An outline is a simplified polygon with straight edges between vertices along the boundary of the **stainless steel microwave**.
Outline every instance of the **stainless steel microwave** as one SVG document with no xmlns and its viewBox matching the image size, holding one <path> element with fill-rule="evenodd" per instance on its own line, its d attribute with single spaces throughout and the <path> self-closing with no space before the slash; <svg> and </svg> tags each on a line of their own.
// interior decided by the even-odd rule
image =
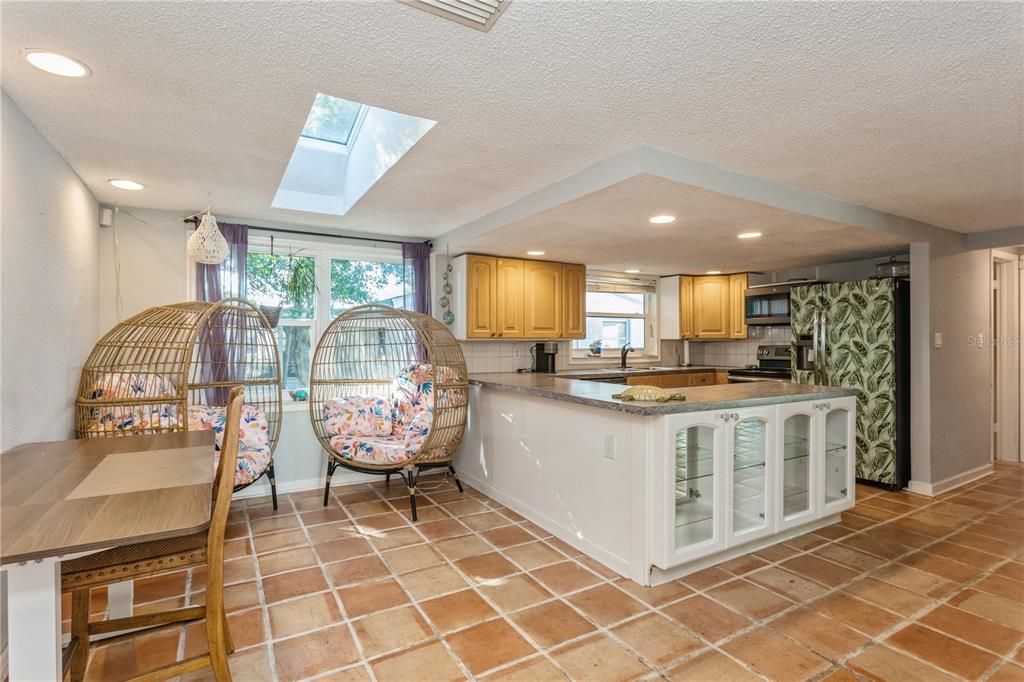
<svg viewBox="0 0 1024 682">
<path fill-rule="evenodd" d="M 782 283 L 774 283 L 750 286 L 745 291 L 745 321 L 747 325 L 789 325 L 791 321 L 790 304 L 790 290 L 795 286 L 802 286 L 816 282 L 809 280 L 793 280 Z"/>
</svg>

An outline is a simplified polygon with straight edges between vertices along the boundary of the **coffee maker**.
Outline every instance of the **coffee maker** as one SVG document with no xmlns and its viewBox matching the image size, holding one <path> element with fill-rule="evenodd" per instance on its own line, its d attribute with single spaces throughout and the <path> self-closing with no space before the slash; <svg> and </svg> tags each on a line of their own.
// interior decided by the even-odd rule
<svg viewBox="0 0 1024 682">
<path fill-rule="evenodd" d="M 539 342 L 531 349 L 534 357 L 534 372 L 549 373 L 554 373 L 556 370 L 556 357 L 558 350 L 558 344 L 555 342 Z"/>
</svg>

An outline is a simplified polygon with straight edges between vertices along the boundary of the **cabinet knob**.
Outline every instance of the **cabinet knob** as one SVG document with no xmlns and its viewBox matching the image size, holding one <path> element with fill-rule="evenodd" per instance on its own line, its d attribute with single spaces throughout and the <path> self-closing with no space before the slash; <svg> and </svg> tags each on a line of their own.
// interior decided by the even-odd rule
<svg viewBox="0 0 1024 682">
<path fill-rule="evenodd" d="M 490 335 L 491 337 L 495 337 L 496 334 L 493 331 Z"/>
</svg>

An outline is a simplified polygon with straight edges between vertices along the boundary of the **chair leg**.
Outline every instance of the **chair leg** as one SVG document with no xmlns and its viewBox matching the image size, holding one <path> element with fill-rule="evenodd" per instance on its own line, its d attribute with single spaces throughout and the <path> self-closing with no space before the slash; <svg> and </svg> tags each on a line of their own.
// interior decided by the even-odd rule
<svg viewBox="0 0 1024 682">
<path fill-rule="evenodd" d="M 415 469 L 399 472 L 407 486 L 410 498 L 410 505 L 412 521 L 415 523 L 418 519 L 417 515 L 416 494 L 416 486 L 419 472 Z"/>
<path fill-rule="evenodd" d="M 71 604 L 71 636 L 77 639 L 78 643 L 70 663 L 70 682 L 80 682 L 84 680 L 89 657 L 89 626 L 90 592 L 88 588 L 72 591 Z"/>
<path fill-rule="evenodd" d="M 329 493 L 331 481 L 334 472 L 338 465 L 337 463 L 329 459 L 328 464 L 324 494 L 323 506 L 327 506 L 329 499 Z"/>
<path fill-rule="evenodd" d="M 276 481 L 273 462 L 271 462 L 266 472 L 270 483 L 272 496 L 272 503 L 274 511 L 278 510 L 278 501 L 276 487 Z"/>
<path fill-rule="evenodd" d="M 462 484 L 455 470 L 453 465 L 449 465 L 448 468 L 449 471 L 453 477 L 458 489 L 460 493 L 464 493 L 464 489 Z"/>
<path fill-rule="evenodd" d="M 226 621 L 222 615 L 208 613 L 206 623 L 209 657 L 210 655 L 210 664 L 217 682 L 228 682 L 232 680 L 227 657 L 230 646 L 226 626 Z"/>
<path fill-rule="evenodd" d="M 385 477 L 385 482 L 386 488 L 390 488 L 390 480 L 391 474 L 387 473 Z"/>
<path fill-rule="evenodd" d="M 226 614 L 223 608 L 220 609 L 220 616 L 221 626 L 226 647 L 227 654 L 232 654 L 235 650 L 234 644 L 226 617 Z"/>
</svg>

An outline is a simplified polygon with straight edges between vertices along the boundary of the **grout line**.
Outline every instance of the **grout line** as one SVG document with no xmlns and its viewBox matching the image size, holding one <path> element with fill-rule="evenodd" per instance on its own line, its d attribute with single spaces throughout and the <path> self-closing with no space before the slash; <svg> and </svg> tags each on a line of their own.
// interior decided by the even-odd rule
<svg viewBox="0 0 1024 682">
<path fill-rule="evenodd" d="M 489 675 L 541 658 L 568 676 L 553 655 L 589 638 L 607 637 L 652 669 L 642 679 L 654 679 L 687 662 L 710 652 L 717 652 L 758 676 L 764 677 L 748 664 L 725 651 L 723 647 L 757 629 L 765 627 L 826 661 L 829 667 L 808 679 L 820 679 L 839 669 L 846 670 L 847 663 L 871 648 L 885 646 L 925 665 L 944 670 L 941 666 L 922 659 L 887 642 L 888 637 L 911 624 L 916 624 L 991 655 L 996 660 L 978 679 L 985 680 L 1005 665 L 1021 665 L 1013 659 L 1024 649 L 1024 641 L 1018 643 L 1004 655 L 919 622 L 920 618 L 974 587 L 1010 563 L 1021 562 L 1021 553 L 1002 556 L 952 540 L 961 533 L 968 533 L 1012 547 L 1013 542 L 987 534 L 1006 526 L 996 519 L 1024 521 L 1024 514 L 1015 513 L 1016 496 L 1021 492 L 1010 485 L 998 485 L 1006 480 L 1024 481 L 1017 469 L 997 469 L 994 480 L 986 479 L 957 490 L 948 496 L 933 498 L 900 512 L 869 503 L 882 501 L 888 493 L 880 490 L 857 500 L 866 508 L 894 514 L 883 520 L 860 516 L 855 507 L 844 513 L 871 523 L 855 530 L 840 520 L 837 524 L 850 532 L 840 537 L 830 538 L 813 532 L 782 542 L 794 553 L 772 560 L 757 556 L 765 563 L 741 574 L 727 572 L 716 566 L 667 583 L 685 586 L 687 593 L 655 606 L 621 588 L 625 579 L 614 573 L 609 579 L 587 566 L 578 552 L 570 555 L 547 540 L 557 539 L 550 535 L 540 537 L 528 528 L 544 530 L 517 515 L 513 518 L 503 517 L 506 507 L 470 488 L 463 498 L 447 496 L 456 489 L 443 481 L 428 490 L 421 489 L 421 496 L 432 503 L 421 509 L 437 509 L 445 520 L 457 520 L 467 531 L 461 535 L 432 541 L 423 533 L 419 524 L 432 523 L 423 519 L 415 525 L 398 507 L 407 498 L 376 483 L 357 483 L 337 489 L 351 491 L 340 496 L 361 492 L 371 493 L 389 512 L 400 515 L 401 525 L 379 531 L 359 524 L 378 513 L 354 515 L 348 507 L 361 503 L 343 504 L 337 491 L 332 491 L 332 500 L 344 514 L 341 519 L 308 525 L 302 514 L 319 510 L 299 507 L 316 496 L 293 493 L 282 496 L 284 504 L 291 505 L 291 513 L 252 516 L 270 505 L 262 498 L 243 501 L 240 520 L 231 525 L 245 524 L 245 535 L 238 538 L 247 541 L 251 553 L 232 560 L 246 558 L 252 562 L 259 601 L 257 606 L 236 610 L 231 615 L 260 608 L 266 635 L 264 642 L 239 650 L 246 651 L 266 645 L 273 679 L 278 680 L 273 644 L 336 626 L 338 622 L 276 639 L 270 625 L 269 608 L 325 592 L 321 590 L 281 599 L 272 605 L 267 603 L 259 557 L 309 547 L 315 560 L 314 565 L 279 571 L 274 576 L 319 568 L 353 640 L 359 659 L 336 669 L 316 673 L 316 679 L 341 670 L 364 669 L 372 681 L 376 679 L 371 663 L 432 642 L 440 642 L 467 679 L 476 679 L 448 643 L 447 638 L 486 622 L 502 620 L 534 647 L 534 653 L 484 671 L 479 675 Z M 439 543 L 460 537 L 477 539 L 516 568 L 520 574 L 534 580 L 532 572 L 564 561 L 593 575 L 596 583 L 514 610 L 503 610 L 480 588 L 487 580 L 476 581 L 455 563 L 462 559 L 453 559 L 436 548 Z M 885 580 L 886 585 L 909 592 L 929 603 L 907 616 L 848 592 L 846 596 L 895 615 L 900 619 L 893 626 L 873 637 L 842 621 L 814 609 L 814 605 L 864 580 L 877 579 L 880 573 L 896 565 L 955 584 L 949 592 L 937 599 Z M 365 614 L 353 620 L 349 617 L 328 569 L 332 564 L 373 555 L 387 567 L 388 574 L 353 585 L 363 585 L 394 579 L 410 602 Z M 659 665 L 645 657 L 618 637 L 612 629 L 652 615 L 667 618 L 676 626 L 693 635 L 701 645 L 698 649 Z M 868 641 L 841 657 L 833 658 L 771 627 L 772 623 L 801 608 L 808 608 L 824 618 L 834 620 L 868 637 Z M 368 658 L 356 633 L 354 623 L 377 614 L 409 607 L 413 607 L 429 628 L 431 636 L 422 641 L 406 645 Z M 558 602 L 578 614 L 595 629 L 547 648 L 539 645 L 509 617 L 527 610 Z M 741 616 L 750 623 L 714 644 L 665 613 L 665 609 L 696 596 L 709 599 L 716 605 Z M 907 557 L 926 551 L 945 542 L 998 560 L 982 571 L 976 564 L 964 564 L 979 571 L 967 580 L 957 581 L 901 563 Z M 443 634 L 421 608 L 421 603 L 469 589 L 495 610 L 497 615 Z M 817 553 L 828 546 L 839 546 L 877 558 L 879 565 L 863 570 L 855 568 L 855 575 L 833 586 L 823 585 L 815 579 L 782 565 L 796 557 L 811 556 L 832 565 L 849 568 L 838 561 Z M 574 595 L 608 584 L 643 606 L 643 610 L 618 621 L 602 626 L 569 600 Z M 723 585 L 736 582 L 755 586 L 792 603 L 782 610 L 760 619 L 751 618 L 715 598 L 711 593 Z M 363 538 L 370 552 L 333 562 L 324 562 L 312 538 L 311 528 L 350 525 L 353 535 L 344 537 Z M 467 585 L 421 599 L 413 599 L 403 578 L 411 573 L 445 565 L 466 581 Z M 821 594 L 809 599 L 796 600 L 769 586 L 756 583 L 750 577 L 769 568 L 781 569 L 825 588 Z M 439 564 L 414 569 L 398 575 L 385 558 L 388 553 L 413 547 L 427 547 L 441 558 Z M 943 535 L 934 536 L 890 524 L 923 513 L 941 514 L 954 522 Z M 537 542 L 562 558 L 528 568 L 505 552 Z M 257 554 L 255 538 L 292 532 L 300 529 L 307 543 Z M 883 541 L 906 550 L 889 558 L 842 543 L 858 535 Z M 483 534 L 495 529 L 518 527 L 530 536 L 528 541 L 499 548 Z M 390 548 L 378 547 L 374 533 L 385 534 L 410 528 L 419 539 L 411 543 Z M 299 526 L 274 529 L 256 534 L 252 525 L 263 519 L 279 518 L 296 516 Z M 464 522 L 464 518 L 496 513 L 508 520 L 507 524 L 477 530 Z M 698 588 L 684 581 L 713 568 L 723 572 L 723 580 Z M 929 541 L 910 546 L 876 533 L 883 527 Z M 477 501 L 484 509 L 457 516 L 447 506 L 470 500 Z M 801 548 L 786 544 L 809 535 L 820 537 L 824 541 L 811 547 Z M 186 569 L 184 596 L 186 605 L 192 601 L 193 569 Z M 183 626 L 179 633 L 177 651 L 179 659 L 183 654 L 186 630 Z M 971 501 L 985 503 L 982 507 L 965 503 L 973 492 L 979 496 Z M 963 610 L 989 622 L 1001 624 L 977 613 Z M 981 591 L 994 599 L 1007 599 L 999 595 Z M 544 592 L 552 592 L 541 582 Z"/>
</svg>

